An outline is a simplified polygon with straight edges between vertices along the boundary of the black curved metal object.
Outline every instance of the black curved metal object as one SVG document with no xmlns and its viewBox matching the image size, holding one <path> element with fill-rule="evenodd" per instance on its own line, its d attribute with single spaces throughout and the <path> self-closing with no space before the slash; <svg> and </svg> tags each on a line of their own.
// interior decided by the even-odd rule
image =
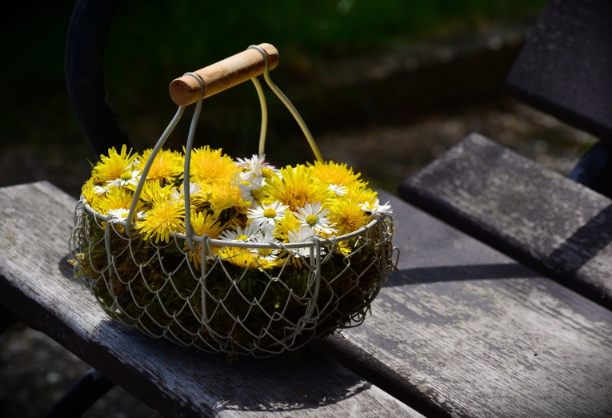
<svg viewBox="0 0 612 418">
<path fill-rule="evenodd" d="M 101 397 L 114 387 L 114 383 L 101 373 L 95 369 L 90 369 L 54 406 L 47 416 L 47 418 L 75 418 L 80 417 Z"/>
<path fill-rule="evenodd" d="M 72 14 L 67 37 L 65 56 L 66 83 L 70 102 L 81 129 L 97 154 L 106 153 L 110 147 L 120 148 L 124 144 L 132 146 L 124 129 L 121 128 L 113 111 L 107 99 L 107 93 L 104 81 L 104 53 L 110 26 L 121 0 L 98 1 L 94 0 L 78 0 Z"/>
<path fill-rule="evenodd" d="M 597 143 L 586 152 L 569 175 L 570 178 L 583 185 L 607 197 L 612 197 L 612 143 L 602 140 Z"/>
</svg>

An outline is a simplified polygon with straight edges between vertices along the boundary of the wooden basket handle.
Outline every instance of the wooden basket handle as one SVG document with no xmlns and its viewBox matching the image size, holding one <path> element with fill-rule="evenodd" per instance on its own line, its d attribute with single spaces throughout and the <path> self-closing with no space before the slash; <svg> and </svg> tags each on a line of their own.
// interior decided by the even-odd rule
<svg viewBox="0 0 612 418">
<path fill-rule="evenodd" d="M 204 90 L 204 98 L 208 97 L 262 74 L 265 69 L 265 61 L 261 53 L 255 49 L 249 49 L 194 72 L 203 82 Z M 186 106 L 195 102 L 199 99 L 202 93 L 200 85 L 194 77 L 188 75 L 184 75 L 170 82 L 169 91 L 172 99 L 178 106 Z M 258 46 L 264 50 L 267 56 L 269 70 L 275 69 L 279 62 L 279 54 L 276 48 L 271 44 L 263 43 Z"/>
</svg>

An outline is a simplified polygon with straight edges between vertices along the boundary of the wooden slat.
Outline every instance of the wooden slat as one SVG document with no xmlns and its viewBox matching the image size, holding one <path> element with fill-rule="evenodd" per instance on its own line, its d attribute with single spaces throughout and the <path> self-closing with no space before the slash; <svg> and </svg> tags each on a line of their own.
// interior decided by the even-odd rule
<svg viewBox="0 0 612 418">
<path fill-rule="evenodd" d="M 395 198 L 382 194 L 381 201 L 390 200 L 393 205 L 396 230 L 394 244 L 400 248 L 399 271 L 391 277 L 373 304 L 372 313 L 361 326 L 344 332 L 345 338 L 333 338 L 329 343 L 329 353 L 347 362 L 400 399 L 408 398 L 426 403 L 439 415 L 453 416 L 540 417 L 599 417 L 612 414 L 612 312 L 519 264 L 498 252 Z"/>
<path fill-rule="evenodd" d="M 532 31 L 507 80 L 507 89 L 522 101 L 553 115 L 566 122 L 600 137 L 612 139 L 612 45 L 612 3 L 608 0 L 551 0 Z"/>
<path fill-rule="evenodd" d="M 277 414 L 308 417 L 365 416 L 421 416 L 377 387 L 335 362 L 312 352 L 305 353 L 302 360 L 266 360 L 240 359 L 237 363 L 227 364 L 224 356 L 207 355 L 148 338 L 113 322 L 103 313 L 87 290 L 73 280 L 71 267 L 66 264 L 67 240 L 71 231 L 75 201 L 48 183 L 43 182 L 0 189 L 0 303 L 17 313 L 25 323 L 44 332 L 124 388 L 166 416 L 223 416 L 257 417 Z"/>
<path fill-rule="evenodd" d="M 461 143 L 401 185 L 400 194 L 404 199 L 440 217 L 446 221 L 474 235 L 488 244 L 541 271 L 545 271 L 559 281 L 608 307 L 612 306 L 612 202 L 599 194 L 508 150 L 477 134 L 472 134 Z"/>
</svg>

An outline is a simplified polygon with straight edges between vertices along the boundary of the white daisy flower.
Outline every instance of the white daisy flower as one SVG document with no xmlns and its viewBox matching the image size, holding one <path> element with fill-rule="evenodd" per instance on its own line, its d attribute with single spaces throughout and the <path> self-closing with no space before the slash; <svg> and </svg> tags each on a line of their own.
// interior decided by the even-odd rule
<svg viewBox="0 0 612 418">
<path fill-rule="evenodd" d="M 270 165 L 266 164 L 265 166 L 261 168 L 261 172 L 260 175 L 264 180 L 268 180 L 272 178 L 274 174 L 275 175 L 280 176 L 280 174 L 279 170 L 274 167 Z"/>
<path fill-rule="evenodd" d="M 246 159 L 238 158 L 236 164 L 244 170 L 240 175 L 241 180 L 247 183 L 253 187 L 262 187 L 266 179 L 270 179 L 274 173 L 278 173 L 278 170 L 273 166 L 265 162 L 265 156 L 261 156 L 253 155 L 252 158 Z"/>
<path fill-rule="evenodd" d="M 113 223 L 120 223 L 126 220 L 130 210 L 123 208 L 113 209 L 108 210 L 108 216 L 109 218 L 108 222 Z M 139 220 L 146 216 L 143 211 L 137 212 L 136 216 Z"/>
<path fill-rule="evenodd" d="M 248 159 L 237 158 L 237 166 L 244 168 L 248 171 L 252 171 L 258 173 L 256 174 L 261 175 L 264 168 L 267 168 L 276 173 L 277 169 L 265 161 L 265 156 L 254 155 Z"/>
<path fill-rule="evenodd" d="M 180 188 L 175 188 L 173 189 L 170 197 L 172 201 L 178 201 L 183 199 L 184 197 L 184 184 L 181 184 Z M 196 182 L 190 182 L 189 185 L 189 193 L 191 197 L 201 191 L 201 186 Z"/>
<path fill-rule="evenodd" d="M 261 186 L 257 187 L 253 187 L 250 185 L 241 184 L 237 187 L 239 187 L 241 193 L 242 199 L 251 203 L 253 208 L 259 206 L 259 202 L 263 196 L 263 194 L 261 190 Z"/>
<path fill-rule="evenodd" d="M 364 203 L 360 205 L 361 209 L 367 212 L 380 214 L 387 215 L 392 215 L 393 211 L 389 201 L 382 206 L 377 198 L 376 201 L 372 203 L 368 202 Z"/>
<path fill-rule="evenodd" d="M 250 171 L 245 172 L 241 172 L 239 177 L 240 181 L 240 185 L 246 185 L 251 188 L 261 188 L 265 184 L 265 180 L 263 177 L 259 176 L 254 172 Z"/>
<path fill-rule="evenodd" d="M 234 241 L 253 241 L 254 237 L 260 234 L 261 230 L 258 225 L 254 224 L 250 224 L 243 229 L 242 227 L 238 226 L 236 230 L 225 230 L 221 233 L 220 238 L 221 240 Z"/>
<path fill-rule="evenodd" d="M 97 185 L 95 186 L 94 186 L 93 190 L 96 195 L 103 195 L 109 192 L 109 190 L 108 188 Z"/>
<path fill-rule="evenodd" d="M 301 226 L 311 228 L 316 233 L 332 234 L 336 231 L 330 224 L 328 217 L 327 219 L 328 210 L 322 207 L 322 202 L 315 202 L 314 204 L 306 203 L 305 208 L 298 208 L 298 213 L 296 213 L 297 219 L 301 222 Z"/>
<path fill-rule="evenodd" d="M 259 226 L 260 230 L 260 233 L 264 235 L 265 236 L 273 236 L 273 235 L 275 231 L 275 225 L 269 223 L 265 223 Z"/>
<path fill-rule="evenodd" d="M 283 204 L 279 201 L 275 201 L 268 205 L 261 205 L 256 208 L 249 209 L 247 213 L 248 218 L 252 220 L 252 222 L 258 225 L 270 224 L 270 225 L 274 226 L 278 220 L 284 217 L 287 210 L 288 206 Z"/>
<path fill-rule="evenodd" d="M 266 164 L 265 161 L 265 156 L 259 156 L 254 154 L 251 158 L 237 158 L 237 166 L 245 168 L 249 171 L 256 171 Z"/>
<path fill-rule="evenodd" d="M 275 248 L 252 248 L 251 252 L 268 261 L 272 261 L 276 259 L 281 249 Z M 276 244 L 280 242 L 272 235 L 270 234 L 259 234 L 254 237 L 253 242 L 261 244 Z"/>
<path fill-rule="evenodd" d="M 311 237 L 315 235 L 311 228 L 301 226 L 298 231 L 288 231 L 288 239 L 289 243 L 300 243 L 309 242 Z M 299 247 L 299 248 L 290 249 L 296 256 L 301 257 L 306 257 L 310 256 L 310 247 Z"/>
<path fill-rule="evenodd" d="M 130 185 L 137 186 L 140 178 L 139 173 L 140 175 L 140 170 L 133 170 L 131 171 L 124 171 L 120 176 L 120 177 L 113 180 L 107 180 L 107 185 L 119 188 L 121 187 Z"/>
<path fill-rule="evenodd" d="M 289 243 L 307 243 L 311 242 L 314 235 L 314 231 L 308 227 L 301 226 L 297 231 L 288 231 L 288 239 Z M 311 253 L 311 247 L 300 247 L 296 248 L 292 248 L 291 251 L 295 256 L 300 257 L 309 257 Z M 321 254 L 324 254 L 324 249 L 325 248 L 321 247 Z"/>
<path fill-rule="evenodd" d="M 336 194 L 336 196 L 343 196 L 348 192 L 346 188 L 344 186 L 336 184 L 330 184 L 328 187 L 329 191 L 330 190 Z"/>
<path fill-rule="evenodd" d="M 138 166 L 140 164 L 140 160 L 137 158 L 136 158 L 125 168 L 129 170 L 136 166 Z"/>
</svg>

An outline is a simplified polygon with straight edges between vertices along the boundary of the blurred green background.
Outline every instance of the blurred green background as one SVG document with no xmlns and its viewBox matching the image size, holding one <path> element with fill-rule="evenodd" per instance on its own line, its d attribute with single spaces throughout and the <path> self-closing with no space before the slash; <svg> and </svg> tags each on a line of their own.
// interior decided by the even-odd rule
<svg viewBox="0 0 612 418">
<path fill-rule="evenodd" d="M 175 112 L 175 106 L 168 97 L 167 86 L 172 79 L 246 49 L 251 44 L 270 42 L 280 50 L 281 64 L 271 75 L 302 113 L 315 136 L 350 125 L 354 128 L 379 123 L 382 113 L 387 113 L 385 123 L 397 122 L 391 112 L 382 111 L 386 92 L 372 101 L 367 91 L 327 91 L 331 81 L 353 76 L 351 69 L 340 65 L 358 57 L 377 57 L 387 52 L 391 54 L 413 44 L 451 38 L 486 26 L 497 20 L 537 15 L 546 2 L 542 0 L 371 0 L 251 1 L 237 0 L 220 2 L 187 0 L 154 2 L 135 0 L 122 3 L 113 22 L 108 41 L 106 61 L 106 82 L 111 101 L 121 123 L 138 149 L 151 147 Z M 67 31 L 74 2 L 63 1 L 53 2 L 34 1 L 14 4 L 15 12 L 3 14 L 2 31 L 7 61 L 3 69 L 0 151 L 6 158 L 14 147 L 61 147 L 68 168 L 86 158 L 95 160 L 96 156 L 87 147 L 73 116 L 66 93 L 64 75 L 64 49 Z M 245 156 L 256 152 L 260 115 L 259 105 L 252 84 L 245 84 L 206 100 L 198 129 L 197 143 L 221 147 L 233 156 Z M 270 117 L 268 155 L 276 158 L 278 165 L 302 161 L 309 150 L 296 125 L 274 96 L 269 94 Z M 172 148 L 182 147 L 188 126 L 186 121 L 178 129 L 168 145 Z M 0 169 L 0 186 L 17 181 L 17 173 Z M 391 86 L 387 93 L 390 101 L 396 94 Z M 345 103 L 358 105 L 344 107 L 340 98 L 344 95 Z"/>
</svg>

